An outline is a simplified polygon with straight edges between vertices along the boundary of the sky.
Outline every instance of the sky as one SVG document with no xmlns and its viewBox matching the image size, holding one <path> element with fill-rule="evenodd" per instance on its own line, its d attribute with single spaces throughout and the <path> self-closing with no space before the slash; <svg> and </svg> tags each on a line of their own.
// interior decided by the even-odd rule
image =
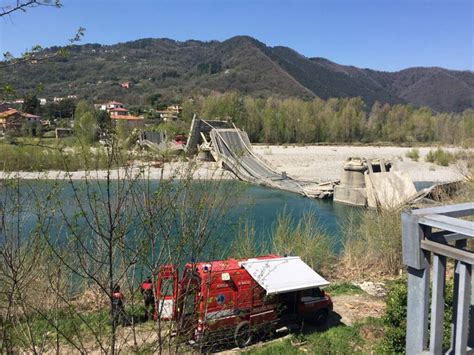
<svg viewBox="0 0 474 355">
<path fill-rule="evenodd" d="M 112 44 L 143 38 L 169 38 L 182 41 L 190 39 L 222 41 L 236 35 L 249 35 L 270 46 L 280 45 L 289 47 L 308 57 L 323 57 L 338 63 L 380 70 L 393 71 L 416 66 L 434 66 L 462 70 L 474 70 L 474 6 L 471 0 L 275 0 L 62 0 L 63 8 L 39 7 L 0 18 L 0 49 L 2 53 L 8 51 L 17 55 L 37 44 L 44 47 L 66 44 L 80 26 L 87 29 L 82 43 Z M 9 4 L 17 0 L 0 0 L 0 7 Z"/>
</svg>

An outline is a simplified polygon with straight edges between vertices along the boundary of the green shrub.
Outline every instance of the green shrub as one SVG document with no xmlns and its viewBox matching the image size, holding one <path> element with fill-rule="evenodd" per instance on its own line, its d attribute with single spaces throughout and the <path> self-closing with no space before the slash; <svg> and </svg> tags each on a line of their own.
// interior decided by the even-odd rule
<svg viewBox="0 0 474 355">
<path fill-rule="evenodd" d="M 14 145 L 10 144 L 0 144 L 0 169 L 7 172 L 18 171 L 31 171 L 64 170 L 70 171 L 83 170 L 93 170 L 107 167 L 108 163 L 106 154 L 104 150 L 99 148 L 92 151 L 89 146 L 83 147 L 76 147 L 73 149 L 61 150 L 57 147 L 47 147 L 43 145 L 29 144 L 18 144 Z M 120 154 L 116 154 L 114 166 L 121 165 L 126 161 L 126 157 Z"/>
<path fill-rule="evenodd" d="M 385 333 L 384 341 L 382 343 L 381 348 L 384 353 L 404 353 L 405 349 L 406 323 L 406 319 L 407 315 L 406 311 L 407 297 L 407 282 L 406 278 L 401 278 L 389 285 L 386 300 L 386 312 L 384 317 Z"/>
<path fill-rule="evenodd" d="M 304 213 L 300 220 L 295 224 L 292 216 L 288 213 L 284 212 L 278 216 L 278 219 L 273 232 L 272 245 L 271 252 L 281 255 L 295 255 L 299 256 L 311 267 L 319 272 L 326 273 L 333 264 L 334 253 L 333 255 L 333 241 L 320 226 L 313 211 L 309 211 Z"/>
<path fill-rule="evenodd" d="M 454 155 L 446 151 L 441 148 L 437 148 L 437 150 L 436 151 L 430 150 L 425 159 L 428 162 L 434 163 L 443 166 L 447 166 L 455 159 Z"/>
<path fill-rule="evenodd" d="M 254 225 L 248 222 L 240 224 L 237 236 L 230 247 L 230 253 L 233 257 L 244 258 L 267 253 L 272 253 L 280 255 L 298 256 L 314 269 L 324 274 L 329 272 L 330 268 L 334 265 L 333 241 L 321 227 L 317 221 L 314 212 L 309 211 L 304 213 L 299 221 L 295 221 L 290 213 L 284 212 L 279 215 L 276 223 L 273 229 L 271 242 L 267 245 L 262 243 L 260 238 L 256 235 Z"/>
<path fill-rule="evenodd" d="M 403 277 L 396 280 L 388 285 L 388 291 L 386 301 L 386 312 L 383 319 L 385 330 L 385 335 L 379 349 L 381 353 L 405 353 L 406 324 L 407 316 L 407 278 Z M 453 283 L 451 279 L 446 283 L 445 302 L 444 335 L 443 341 L 445 349 L 449 346 L 453 304 Z"/>
<path fill-rule="evenodd" d="M 401 227 L 400 216 L 398 212 L 387 210 L 369 210 L 367 211 L 355 211 L 348 214 L 342 222 L 343 242 L 344 246 L 342 258 L 342 262 L 354 277 L 362 277 L 375 274 L 384 275 L 397 275 L 402 266 L 401 259 Z"/>
<path fill-rule="evenodd" d="M 418 161 L 419 159 L 419 149 L 415 148 L 413 148 L 406 153 L 406 157 L 407 157 L 415 161 Z"/>
</svg>

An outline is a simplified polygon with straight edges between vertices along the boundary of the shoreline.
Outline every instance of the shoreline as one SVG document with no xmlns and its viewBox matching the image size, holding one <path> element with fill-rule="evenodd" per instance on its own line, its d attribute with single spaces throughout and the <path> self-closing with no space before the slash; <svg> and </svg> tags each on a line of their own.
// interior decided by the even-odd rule
<svg viewBox="0 0 474 355">
<path fill-rule="evenodd" d="M 303 146 L 291 145 L 286 146 L 266 145 L 253 145 L 254 152 L 275 169 L 280 172 L 285 171 L 288 176 L 298 180 L 324 182 L 339 179 L 346 159 L 350 157 L 383 158 L 392 162 L 394 171 L 404 171 L 408 173 L 414 182 L 445 182 L 458 181 L 464 178 L 465 165 L 461 162 L 445 167 L 426 162 L 425 158 L 429 151 L 438 148 L 432 146 L 418 147 L 420 158 L 418 162 L 414 161 L 404 156 L 412 147 L 390 146 L 334 145 L 307 145 Z M 189 179 L 192 171 L 192 180 L 238 180 L 232 173 L 219 167 L 215 162 L 202 162 L 193 160 L 186 162 L 175 162 L 165 163 L 162 168 L 154 167 L 150 164 L 137 161 L 130 167 L 111 169 L 111 179 L 122 178 L 126 176 L 135 177 L 141 174 L 140 178 L 154 180 Z M 81 170 L 69 172 L 56 170 L 39 172 L 22 171 L 12 172 L 0 171 L 0 179 L 49 180 L 76 180 L 93 179 L 102 180 L 107 178 L 107 170 L 95 170 L 87 171 Z M 457 147 L 444 147 L 446 151 L 452 152 L 466 151 Z"/>
</svg>

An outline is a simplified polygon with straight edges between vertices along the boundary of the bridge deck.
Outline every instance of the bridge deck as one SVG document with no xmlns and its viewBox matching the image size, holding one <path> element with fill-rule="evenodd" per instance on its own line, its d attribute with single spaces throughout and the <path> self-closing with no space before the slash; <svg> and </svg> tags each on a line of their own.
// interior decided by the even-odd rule
<svg viewBox="0 0 474 355">
<path fill-rule="evenodd" d="M 306 196 L 324 198 L 332 196 L 333 188 L 333 184 L 329 183 L 320 184 L 316 183 L 299 181 L 286 176 L 286 174 L 277 172 L 253 152 L 249 139 L 246 132 L 236 129 L 213 129 L 210 133 L 211 140 L 215 151 L 216 158 L 224 163 L 225 167 L 235 174 L 241 180 L 246 181 L 301 194 Z"/>
</svg>

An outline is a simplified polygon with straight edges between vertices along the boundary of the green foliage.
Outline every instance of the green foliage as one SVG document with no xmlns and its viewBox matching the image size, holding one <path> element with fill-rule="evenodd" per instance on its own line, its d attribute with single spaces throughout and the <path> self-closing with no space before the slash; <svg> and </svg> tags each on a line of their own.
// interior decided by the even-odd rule
<svg viewBox="0 0 474 355">
<path fill-rule="evenodd" d="M 313 211 L 305 212 L 299 221 L 295 221 L 293 216 L 285 211 L 279 215 L 276 223 L 272 231 L 272 237 L 270 245 L 262 245 L 261 241 L 255 233 L 254 225 L 248 221 L 240 224 L 238 234 L 230 247 L 230 255 L 241 258 L 252 257 L 266 253 L 273 253 L 279 255 L 294 255 L 299 256 L 309 265 L 314 269 L 322 273 L 327 273 L 333 264 L 334 259 L 333 244 L 331 239 L 318 223 L 315 215 Z"/>
<path fill-rule="evenodd" d="M 448 166 L 455 158 L 454 155 L 446 151 L 441 148 L 437 148 L 435 151 L 431 150 L 429 152 L 426 157 L 426 161 L 429 162 L 434 163 L 438 165 L 444 166 Z"/>
<path fill-rule="evenodd" d="M 97 132 L 98 128 L 97 121 L 93 107 L 93 106 L 85 101 L 80 101 L 77 106 L 75 111 L 74 132 L 75 135 L 81 144 L 84 144 L 88 145 L 93 143 L 97 138 Z"/>
<path fill-rule="evenodd" d="M 105 332 L 110 330 L 110 318 L 107 310 L 103 310 L 94 312 L 82 312 L 80 316 L 73 310 L 64 310 L 60 311 L 52 311 L 40 316 L 34 316 L 27 320 L 25 320 L 12 328 L 13 334 L 11 334 L 13 344 L 26 349 L 31 340 L 30 337 L 37 343 L 47 340 L 54 342 L 58 337 L 61 343 L 67 343 L 74 342 L 89 334 L 93 336 L 93 329 L 101 329 Z"/>
<path fill-rule="evenodd" d="M 112 128 L 112 124 L 110 116 L 108 112 L 103 110 L 98 110 L 96 113 L 96 117 L 98 128 L 102 131 L 110 130 Z"/>
<path fill-rule="evenodd" d="M 297 347 L 293 346 L 290 339 L 284 339 L 284 340 L 264 345 L 261 347 L 242 352 L 245 354 L 265 355 L 287 355 L 285 354 L 292 355 L 301 354 L 301 351 Z"/>
<path fill-rule="evenodd" d="M 25 145 L 23 144 L 4 144 L 0 143 L 0 169 L 4 171 L 36 171 L 59 170 L 70 170 L 68 171 L 82 170 L 86 168 L 93 169 L 99 169 L 107 166 L 106 154 L 100 149 L 96 149 L 93 153 L 88 147 L 84 147 L 84 150 L 78 151 L 78 148 L 71 150 L 64 150 L 59 146 L 47 146 L 37 143 Z"/>
<path fill-rule="evenodd" d="M 379 348 L 383 326 L 382 322 L 379 319 L 371 318 L 366 319 L 351 326 L 340 325 L 324 330 L 315 330 L 305 333 L 293 335 L 280 341 L 276 341 L 259 347 L 255 347 L 244 353 L 261 355 L 274 354 L 358 354 L 376 353 Z M 371 338 L 365 338 L 366 333 L 371 333 Z"/>
<path fill-rule="evenodd" d="M 23 99 L 24 101 L 22 107 L 22 111 L 27 113 L 34 114 L 36 114 L 35 115 L 40 113 L 40 103 L 36 95 L 26 95 Z"/>
<path fill-rule="evenodd" d="M 342 222 L 342 228 L 344 236 L 344 248 L 342 260 L 348 269 L 358 276 L 370 274 L 388 275 L 386 274 L 396 275 L 402 266 L 401 259 L 401 224 L 399 214 L 397 211 L 384 210 L 372 210 L 360 212 L 356 211 L 348 214 Z"/>
<path fill-rule="evenodd" d="M 383 141 L 399 143 L 408 142 L 427 142 L 440 141 L 452 144 L 459 144 L 469 141 L 467 137 L 474 137 L 472 129 L 464 130 L 470 124 L 465 117 L 474 118 L 471 112 L 467 111 L 461 115 L 449 114 L 434 115 L 428 108 L 417 108 L 407 105 L 392 105 L 375 103 L 370 112 L 366 110 L 365 103 L 359 98 L 332 98 L 326 101 L 320 99 L 304 100 L 294 98 L 282 99 L 272 97 L 265 99 L 244 96 L 233 91 L 223 94 L 215 94 L 183 101 L 182 117 L 190 121 L 194 112 L 200 117 L 211 119 L 231 119 L 237 126 L 246 130 L 251 141 L 281 144 L 286 143 L 345 142 L 372 142 Z"/>
<path fill-rule="evenodd" d="M 309 343 L 308 347 L 311 353 L 319 353 L 324 352 L 328 354 L 346 354 L 363 353 L 357 349 L 363 344 L 363 339 L 360 334 L 358 327 L 337 326 L 339 327 L 334 327 L 325 332 L 315 332 L 307 337 Z"/>
<path fill-rule="evenodd" d="M 43 62 L 41 66 L 31 65 L 14 66 L 5 70 L 3 82 L 12 84 L 22 95 L 25 91 L 44 82 L 46 96 L 64 96 L 75 93 L 80 97 L 96 100 L 116 99 L 131 104 L 143 104 L 152 93 L 162 95 L 163 100 L 180 101 L 184 97 L 206 95 L 212 92 L 225 92 L 231 89 L 257 97 L 298 97 L 304 99 L 320 98 L 324 99 L 360 96 L 369 108 L 376 102 L 394 104 L 406 101 L 429 106 L 438 112 L 462 111 L 472 106 L 472 77 L 472 72 L 455 72 L 437 68 L 415 68 L 392 73 L 365 70 L 352 67 L 349 75 L 346 67 L 322 59 L 306 58 L 285 47 L 268 47 L 252 38 L 239 36 L 223 42 L 213 41 L 205 42 L 191 41 L 181 42 L 165 39 L 145 39 L 108 46 L 88 44 L 66 48 L 33 49 L 28 57 L 42 60 L 47 54 L 51 60 Z M 434 131 L 429 118 L 429 113 L 419 112 L 416 116 L 416 121 L 420 128 L 412 132 L 412 139 L 428 140 Z M 344 120 L 361 118 L 352 108 L 346 108 Z M 130 80 L 135 83 L 132 89 L 124 90 L 118 84 Z M 402 139 L 403 130 L 397 131 L 392 129 L 389 134 L 398 139 Z M 392 119 L 394 124 L 404 113 L 402 108 Z M 79 28 L 78 34 L 71 40 L 79 40 L 84 30 Z M 349 130 L 345 137 L 357 135 L 357 130 Z M 440 80 L 440 71 L 451 80 Z M 74 56 L 73 61 L 67 56 L 56 55 L 70 53 Z M 417 85 L 421 80 L 432 85 Z M 405 93 L 402 99 L 399 93 Z M 433 90 L 435 86 L 440 90 Z"/>
<path fill-rule="evenodd" d="M 320 226 L 317 221 L 315 213 L 312 211 L 304 213 L 301 219 L 296 224 L 290 213 L 283 212 L 279 216 L 273 232 L 272 245 L 272 252 L 281 255 L 297 255 L 314 269 L 324 273 L 332 265 L 333 251 L 333 247 L 332 240 Z"/>
<path fill-rule="evenodd" d="M 388 291 L 386 299 L 386 311 L 383 318 L 385 329 L 385 336 L 379 350 L 384 353 L 405 353 L 406 324 L 407 316 L 407 277 L 402 277 L 388 284 Z M 453 298 L 453 281 L 449 280 L 446 284 L 445 299 L 445 310 L 443 343 L 445 348 L 449 347 L 450 335 L 450 325 L 452 320 Z"/>
<path fill-rule="evenodd" d="M 332 296 L 343 295 L 354 295 L 365 294 L 365 291 L 364 291 L 359 287 L 352 284 L 348 282 L 343 282 L 339 283 L 331 283 L 325 290 Z"/>
<path fill-rule="evenodd" d="M 233 241 L 231 245 L 231 251 L 230 256 L 237 258 L 248 258 L 253 257 L 262 253 L 261 247 L 258 247 L 257 242 L 255 228 L 254 224 L 248 221 L 240 221 L 239 226 L 238 232 L 236 237 Z"/>
<path fill-rule="evenodd" d="M 406 323 L 407 316 L 406 312 L 407 296 L 407 282 L 406 278 L 400 278 L 394 282 L 389 286 L 386 301 L 386 310 L 384 318 L 385 328 L 386 328 L 385 337 L 381 347 L 384 353 L 404 353 L 405 349 Z"/>
<path fill-rule="evenodd" d="M 415 161 L 418 161 L 419 159 L 419 149 L 415 148 L 413 148 L 406 153 L 406 157 L 407 157 Z"/>
<path fill-rule="evenodd" d="M 176 136 L 174 135 L 183 134 L 188 134 L 189 128 L 189 123 L 179 120 L 175 121 L 167 121 L 162 123 L 156 127 L 156 130 L 159 131 L 164 132 L 168 137 L 168 138 L 172 139 Z"/>
</svg>

